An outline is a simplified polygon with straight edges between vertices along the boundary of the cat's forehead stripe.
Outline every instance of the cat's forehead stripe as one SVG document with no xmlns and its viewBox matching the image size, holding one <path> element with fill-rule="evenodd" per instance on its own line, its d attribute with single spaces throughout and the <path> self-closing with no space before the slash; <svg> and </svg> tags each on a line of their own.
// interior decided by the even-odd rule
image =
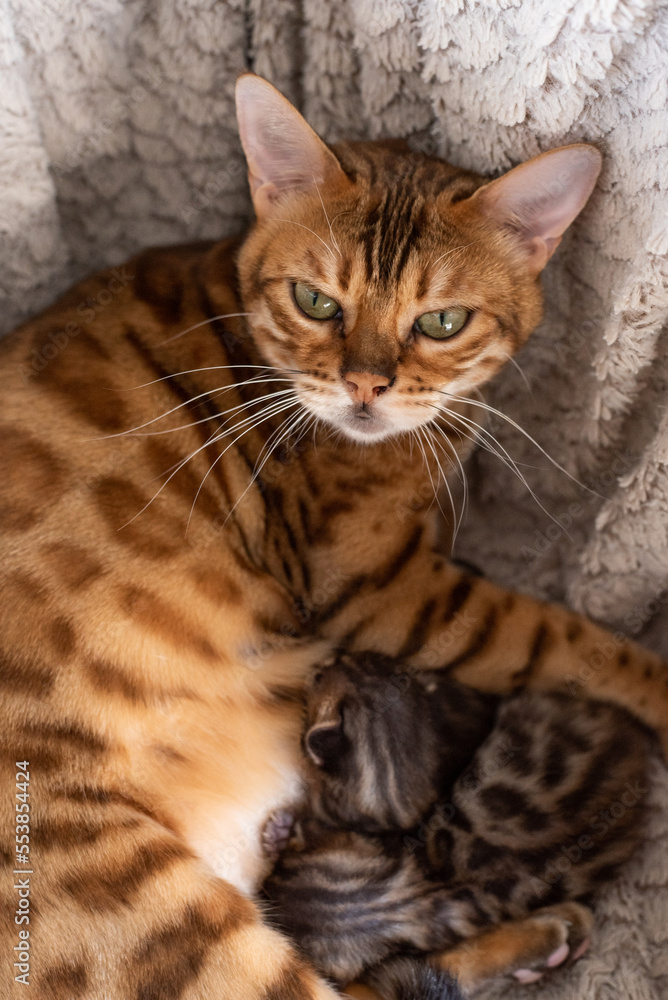
<svg viewBox="0 0 668 1000">
<path fill-rule="evenodd" d="M 369 214 L 364 241 L 368 281 L 374 280 L 384 284 L 394 283 L 399 280 L 412 245 L 420 234 L 416 224 L 416 219 L 421 213 L 422 208 L 421 199 L 419 204 L 413 191 L 405 185 L 389 187 L 379 205 Z"/>
</svg>

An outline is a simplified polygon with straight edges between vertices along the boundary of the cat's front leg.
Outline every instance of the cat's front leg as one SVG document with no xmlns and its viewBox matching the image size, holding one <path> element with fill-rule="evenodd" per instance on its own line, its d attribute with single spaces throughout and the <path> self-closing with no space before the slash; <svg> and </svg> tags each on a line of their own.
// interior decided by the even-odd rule
<svg viewBox="0 0 668 1000">
<path fill-rule="evenodd" d="M 557 690 L 615 702 L 627 708 L 659 733 L 665 751 L 668 747 L 668 668 L 661 658 L 618 633 L 609 632 L 566 608 L 507 591 L 484 578 L 473 576 L 450 564 L 425 541 L 416 543 L 414 535 L 395 550 L 388 551 L 383 565 L 365 579 L 348 581 L 319 614 L 320 631 L 353 649 L 373 649 L 406 659 L 413 668 L 443 668 L 459 681 L 485 691 L 501 694 L 523 689 Z"/>
</svg>

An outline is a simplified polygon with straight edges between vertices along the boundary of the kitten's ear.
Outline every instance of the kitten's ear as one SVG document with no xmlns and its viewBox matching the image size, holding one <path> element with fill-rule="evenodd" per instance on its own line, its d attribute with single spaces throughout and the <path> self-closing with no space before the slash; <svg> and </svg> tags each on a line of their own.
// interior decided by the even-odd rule
<svg viewBox="0 0 668 1000">
<path fill-rule="evenodd" d="M 343 728 L 343 718 L 340 701 L 338 697 L 329 696 L 322 699 L 317 708 L 316 715 L 303 738 L 304 749 L 315 765 L 326 770 L 331 770 L 347 747 L 348 741 Z"/>
<path fill-rule="evenodd" d="M 345 177 L 338 160 L 295 108 L 269 83 L 255 74 L 247 73 L 239 77 L 236 87 L 236 101 L 239 130 L 248 165 L 251 194 L 258 219 L 270 214 L 281 195 L 288 191 L 305 190 L 340 177 Z"/>
<path fill-rule="evenodd" d="M 573 144 L 544 153 L 511 170 L 507 174 L 477 190 L 468 202 L 475 205 L 489 218 L 517 233 L 523 241 L 530 269 L 537 274 L 542 270 L 560 243 L 562 235 L 583 208 L 593 190 L 601 168 L 602 156 L 595 147 L 585 144 Z"/>
<path fill-rule="evenodd" d="M 304 738 L 304 744 L 307 754 L 315 765 L 326 771 L 334 770 L 348 746 L 348 742 L 341 725 L 315 725 L 309 729 Z"/>
</svg>

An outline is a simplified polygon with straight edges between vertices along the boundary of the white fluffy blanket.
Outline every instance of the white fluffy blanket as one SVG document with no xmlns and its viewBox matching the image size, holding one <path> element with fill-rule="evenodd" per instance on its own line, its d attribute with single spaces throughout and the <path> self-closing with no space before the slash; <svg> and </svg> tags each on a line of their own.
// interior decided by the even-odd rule
<svg viewBox="0 0 668 1000">
<path fill-rule="evenodd" d="M 668 4 L 658 0 L 0 0 L 0 283 L 3 329 L 35 311 L 73 280 L 97 266 L 121 261 L 140 246 L 227 234 L 240 228 L 249 209 L 233 111 L 233 85 L 237 72 L 250 65 L 282 88 L 326 138 L 400 135 L 479 172 L 497 171 L 561 143 L 592 139 L 605 151 L 605 166 L 596 193 L 546 271 L 547 319 L 517 360 L 486 397 L 517 421 L 575 480 L 553 467 L 538 448 L 507 424 L 492 425 L 503 445 L 518 463 L 552 520 L 502 462 L 480 451 L 469 466 L 475 498 L 457 550 L 503 583 L 567 603 L 668 653 L 668 145 Z M 591 956 L 532 992 L 537 998 L 668 998 L 668 774 L 657 765 L 645 848 L 600 900 L 598 927 Z M 523 987 L 495 986 L 485 996 L 521 996 Z"/>
</svg>

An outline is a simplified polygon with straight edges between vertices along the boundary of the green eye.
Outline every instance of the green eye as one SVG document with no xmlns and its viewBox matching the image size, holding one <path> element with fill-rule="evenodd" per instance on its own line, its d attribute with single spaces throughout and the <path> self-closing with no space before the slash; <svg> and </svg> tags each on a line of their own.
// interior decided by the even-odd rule
<svg viewBox="0 0 668 1000">
<path fill-rule="evenodd" d="M 340 310 L 340 304 L 324 293 L 301 282 L 297 282 L 294 286 L 294 296 L 297 303 L 304 313 L 315 319 L 324 320 L 333 318 Z"/>
<path fill-rule="evenodd" d="M 464 308 L 459 306 L 449 309 L 435 312 L 425 313 L 417 319 L 416 324 L 419 330 L 428 337 L 435 339 L 446 339 L 453 336 L 462 329 L 470 316 L 470 312 Z"/>
</svg>

